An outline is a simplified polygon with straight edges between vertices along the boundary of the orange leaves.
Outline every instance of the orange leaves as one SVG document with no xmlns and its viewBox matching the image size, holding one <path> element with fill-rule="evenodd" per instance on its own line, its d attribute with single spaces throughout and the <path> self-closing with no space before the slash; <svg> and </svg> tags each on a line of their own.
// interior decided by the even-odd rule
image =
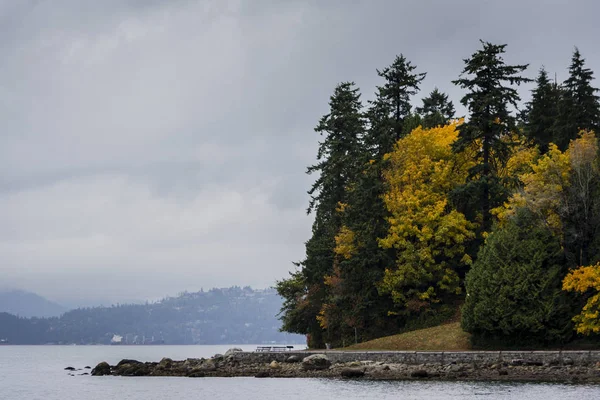
<svg viewBox="0 0 600 400">
<path fill-rule="evenodd" d="M 584 293 L 590 290 L 597 292 L 589 298 L 581 313 L 572 319 L 576 324 L 576 328 L 577 332 L 586 335 L 593 333 L 600 333 L 600 262 L 594 266 L 581 267 L 570 272 L 563 280 L 563 290 L 572 291 L 579 293 Z"/>
</svg>

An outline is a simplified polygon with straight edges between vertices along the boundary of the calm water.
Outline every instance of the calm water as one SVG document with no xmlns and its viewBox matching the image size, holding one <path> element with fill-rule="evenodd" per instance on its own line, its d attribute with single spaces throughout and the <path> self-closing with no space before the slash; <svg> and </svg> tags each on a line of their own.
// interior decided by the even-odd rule
<svg viewBox="0 0 600 400">
<path fill-rule="evenodd" d="M 122 400 L 205 399 L 218 400 L 223 399 L 276 400 L 291 399 L 428 399 L 479 399 L 576 400 L 600 399 L 600 386 L 578 385 L 437 382 L 378 382 L 313 379 L 200 378 L 176 378 L 144 377 L 140 378 L 69 376 L 64 367 L 82 368 L 87 365 L 93 366 L 104 360 L 114 364 L 124 358 L 132 358 L 144 361 L 155 361 L 165 356 L 175 359 L 184 359 L 190 357 L 207 357 L 217 353 L 222 353 L 232 346 L 18 346 L 0 346 L 0 399 L 49 400 L 105 400 L 118 399 Z M 240 346 L 248 351 L 256 346 Z M 88 370 L 74 372 L 78 374 Z"/>
</svg>

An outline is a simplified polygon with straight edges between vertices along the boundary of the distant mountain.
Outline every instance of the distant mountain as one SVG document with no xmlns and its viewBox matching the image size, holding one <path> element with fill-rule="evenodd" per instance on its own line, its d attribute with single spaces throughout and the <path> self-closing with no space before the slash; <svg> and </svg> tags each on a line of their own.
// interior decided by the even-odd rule
<svg viewBox="0 0 600 400">
<path fill-rule="evenodd" d="M 0 314 L 0 338 L 14 344 L 42 344 L 46 343 L 75 344 L 256 344 L 268 343 L 291 344 L 304 343 L 305 337 L 278 331 L 282 323 L 276 318 L 283 302 L 274 289 L 254 290 L 249 287 L 233 287 L 192 293 L 184 293 L 176 297 L 169 297 L 154 303 L 87 308 L 72 310 L 57 318 L 20 318 L 7 314 Z"/>
<path fill-rule="evenodd" d="M 5 290 L 0 292 L 0 312 L 4 312 L 23 317 L 50 317 L 59 316 L 68 310 L 64 307 L 44 298 L 36 294 L 20 290 Z"/>
</svg>

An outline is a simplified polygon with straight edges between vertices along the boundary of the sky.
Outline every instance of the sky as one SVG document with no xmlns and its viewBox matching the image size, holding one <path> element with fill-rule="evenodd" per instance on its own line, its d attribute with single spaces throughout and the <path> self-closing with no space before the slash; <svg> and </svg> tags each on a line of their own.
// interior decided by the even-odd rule
<svg viewBox="0 0 600 400">
<path fill-rule="evenodd" d="M 600 75 L 600 53 L 598 49 L 600 3 L 594 0 L 503 1 L 469 0 L 322 0 L 0 0 L 0 287 L 25 289 L 67 305 L 90 305 L 155 299 L 180 292 L 235 285 L 265 288 L 285 277 L 304 256 L 304 243 L 311 235 L 312 216 L 306 216 L 309 188 L 314 178 L 305 174 L 306 167 L 314 162 L 319 136 L 313 131 L 319 118 L 328 111 L 328 100 L 337 82 L 354 80 L 361 89 L 364 101 L 372 99 L 376 86 L 382 83 L 376 72 L 392 63 L 396 55 L 402 54 L 427 75 L 415 104 L 436 86 L 458 103 L 463 92 L 450 82 L 461 74 L 465 59 L 480 48 L 479 40 L 507 44 L 506 62 L 531 65 L 524 75 L 534 78 L 542 65 L 560 81 L 565 80 L 574 46 L 578 46 L 588 66 Z M 531 85 L 520 89 L 526 101 Z"/>
</svg>

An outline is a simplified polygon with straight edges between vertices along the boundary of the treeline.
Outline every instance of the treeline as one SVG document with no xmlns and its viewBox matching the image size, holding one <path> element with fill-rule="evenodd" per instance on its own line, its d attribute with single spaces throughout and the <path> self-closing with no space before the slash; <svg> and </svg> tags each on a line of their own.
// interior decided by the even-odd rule
<svg viewBox="0 0 600 400">
<path fill-rule="evenodd" d="M 59 317 L 49 318 L 21 318 L 5 313 L 0 313 L 0 340 L 5 339 L 11 344 L 109 344 L 114 335 L 122 336 L 122 343 L 135 344 L 153 343 L 176 344 L 248 344 L 278 342 L 303 342 L 303 337 L 280 332 L 276 316 L 282 303 L 281 299 L 273 289 L 255 290 L 248 288 L 232 287 L 191 293 L 184 293 L 176 297 L 169 297 L 154 303 L 118 305 L 107 307 L 84 308 L 70 311 Z"/>
<path fill-rule="evenodd" d="M 415 110 L 410 106 L 426 74 L 400 54 L 389 67 L 376 71 L 381 79 L 373 100 L 364 104 L 354 82 L 339 83 L 329 101 L 330 111 L 320 119 L 315 130 L 321 137 L 316 162 L 306 171 L 317 176 L 309 192 L 311 199 L 307 212 L 315 215 L 311 238 L 306 243 L 306 256 L 288 278 L 277 283 L 277 290 L 284 299 L 281 317 L 284 331 L 307 334 L 310 347 L 339 346 L 435 324 L 454 316 L 461 307 L 463 328 L 479 343 L 545 345 L 567 343 L 580 333 L 599 333 L 600 286 L 600 246 L 600 165 L 596 133 L 600 125 L 600 101 L 592 84 L 593 74 L 576 48 L 573 54 L 567 80 L 558 84 L 541 68 L 530 100 L 519 113 L 520 98 L 516 87 L 531 80 L 523 76 L 528 65 L 509 65 L 502 59 L 507 46 L 481 42 L 482 47 L 465 60 L 464 70 L 453 83 L 465 91 L 461 101 L 469 115 L 458 119 L 450 97 L 435 88 Z"/>
</svg>

